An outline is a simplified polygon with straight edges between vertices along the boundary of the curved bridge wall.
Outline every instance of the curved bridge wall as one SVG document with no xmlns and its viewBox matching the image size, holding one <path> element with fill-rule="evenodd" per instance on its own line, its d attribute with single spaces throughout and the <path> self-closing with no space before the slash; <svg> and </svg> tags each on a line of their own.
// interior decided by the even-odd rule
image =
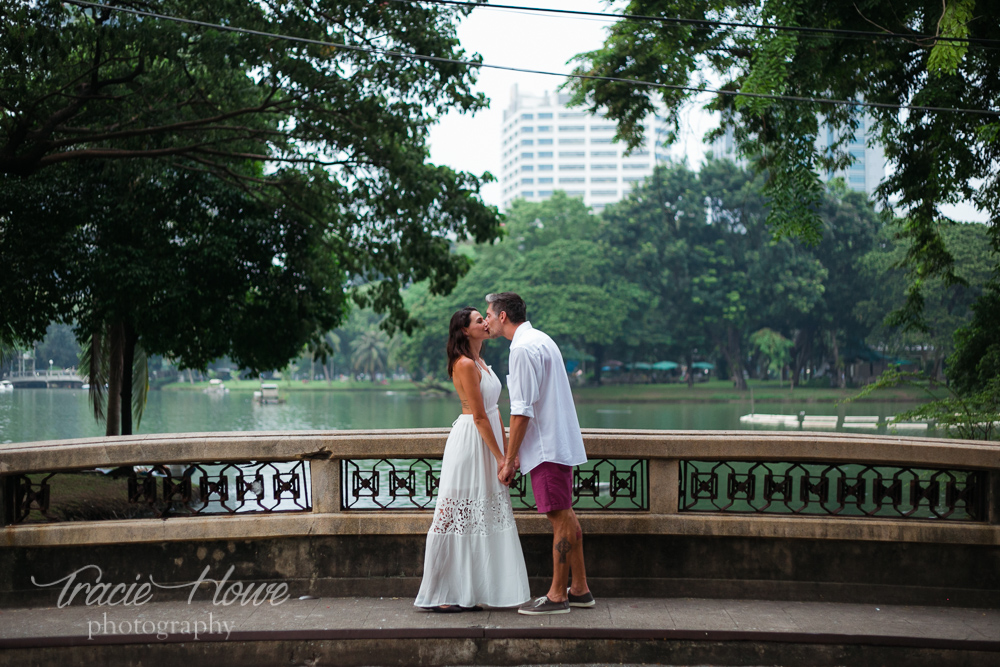
<svg viewBox="0 0 1000 667">
<path fill-rule="evenodd" d="M 990 443 L 830 433 L 694 432 L 585 430 L 585 441 L 594 465 L 576 470 L 575 487 L 592 589 L 604 596 L 718 597 L 997 606 L 1000 599 L 1000 448 Z M 292 596 L 412 596 L 420 584 L 425 534 L 431 522 L 436 465 L 443 451 L 446 429 L 398 431 L 281 432 L 174 434 L 0 445 L 0 518 L 0 605 L 54 604 L 60 587 L 38 587 L 89 566 L 100 568 L 103 583 L 152 579 L 167 585 L 223 578 L 232 567 L 228 582 L 286 583 Z M 54 510 L 67 480 L 96 468 L 118 477 L 122 495 L 147 518 L 62 521 Z M 547 520 L 531 510 L 530 484 L 514 491 L 516 515 L 534 592 L 548 587 L 551 541 Z M 159 590 L 158 596 L 188 597 L 191 587 Z M 96 585 L 96 568 L 89 568 L 77 578 Z M 211 595 L 215 585 L 205 581 L 203 595 Z"/>
</svg>

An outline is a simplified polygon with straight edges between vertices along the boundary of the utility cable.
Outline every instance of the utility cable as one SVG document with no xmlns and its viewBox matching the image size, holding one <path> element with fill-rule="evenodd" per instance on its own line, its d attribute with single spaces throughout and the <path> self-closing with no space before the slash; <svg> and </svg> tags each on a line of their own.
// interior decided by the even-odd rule
<svg viewBox="0 0 1000 667">
<path fill-rule="evenodd" d="M 969 38 L 949 37 L 916 33 L 912 34 L 798 26 L 791 26 L 735 22 L 705 19 L 691 19 L 632 14 L 620 14 L 600 12 L 499 4 L 461 0 L 392 0 L 390 1 L 410 4 L 420 3 L 473 8 L 516 10 L 523 12 L 531 12 L 590 17 L 600 17 L 615 21 L 623 19 L 639 21 L 708 27 L 747 28 L 755 29 L 831 35 L 847 37 L 885 39 L 903 39 L 913 41 L 922 41 L 929 40 L 959 43 L 996 48 L 1000 48 L 1000 40 L 980 38 Z"/>
<path fill-rule="evenodd" d="M 915 105 L 906 105 L 815 97 L 754 93 L 668 84 L 616 77 L 572 73 L 566 74 L 550 71 L 499 65 L 456 59 L 346 44 L 268 32 L 183 18 L 130 8 L 113 6 L 84 0 L 72 0 L 70 4 L 111 10 L 235 33 L 252 35 L 299 43 L 338 48 L 353 51 L 422 61 L 461 65 L 468 67 L 587 80 L 601 81 L 696 93 L 707 93 L 729 96 L 871 108 L 952 113 L 966 113 L 990 116 L 1000 116 L 1000 111 Z"/>
</svg>

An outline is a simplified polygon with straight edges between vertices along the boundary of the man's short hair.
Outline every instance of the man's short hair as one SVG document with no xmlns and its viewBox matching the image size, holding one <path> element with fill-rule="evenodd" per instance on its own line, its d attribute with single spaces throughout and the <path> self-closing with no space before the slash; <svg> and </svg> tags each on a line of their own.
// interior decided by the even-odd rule
<svg viewBox="0 0 1000 667">
<path fill-rule="evenodd" d="M 514 324 L 519 324 L 526 321 L 526 305 L 524 301 L 518 294 L 511 292 L 501 292 L 503 293 L 487 294 L 486 299 L 487 303 L 493 306 L 494 313 L 497 317 L 502 312 L 506 312 L 508 321 Z"/>
</svg>

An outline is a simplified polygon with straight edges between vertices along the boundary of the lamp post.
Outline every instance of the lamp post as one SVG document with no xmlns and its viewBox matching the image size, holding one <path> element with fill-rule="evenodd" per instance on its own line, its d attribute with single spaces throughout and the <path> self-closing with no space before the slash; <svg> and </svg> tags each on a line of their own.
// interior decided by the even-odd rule
<svg viewBox="0 0 1000 667">
<path fill-rule="evenodd" d="M 54 361 L 50 359 L 49 362 L 49 375 L 50 377 L 52 373 L 52 369 L 54 362 Z"/>
</svg>

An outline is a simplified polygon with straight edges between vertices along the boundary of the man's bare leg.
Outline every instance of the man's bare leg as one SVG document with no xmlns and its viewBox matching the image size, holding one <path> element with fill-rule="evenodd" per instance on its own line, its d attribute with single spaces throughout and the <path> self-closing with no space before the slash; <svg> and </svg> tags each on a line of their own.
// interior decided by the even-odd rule
<svg viewBox="0 0 1000 667">
<path fill-rule="evenodd" d="M 571 568 L 573 575 L 573 594 L 576 595 L 579 588 L 583 594 L 588 591 L 584 563 L 582 545 L 582 531 L 574 511 L 570 509 L 550 512 L 546 515 L 553 527 L 553 580 L 547 595 L 550 600 L 557 602 L 566 600 Z"/>
<path fill-rule="evenodd" d="M 585 595 L 590 590 L 587 582 L 583 548 L 583 533 L 578 521 L 577 522 L 574 510 L 568 510 L 573 513 L 573 518 L 576 525 L 576 541 L 569 555 L 569 560 L 571 572 L 571 579 L 570 592 L 575 596 Z"/>
</svg>

